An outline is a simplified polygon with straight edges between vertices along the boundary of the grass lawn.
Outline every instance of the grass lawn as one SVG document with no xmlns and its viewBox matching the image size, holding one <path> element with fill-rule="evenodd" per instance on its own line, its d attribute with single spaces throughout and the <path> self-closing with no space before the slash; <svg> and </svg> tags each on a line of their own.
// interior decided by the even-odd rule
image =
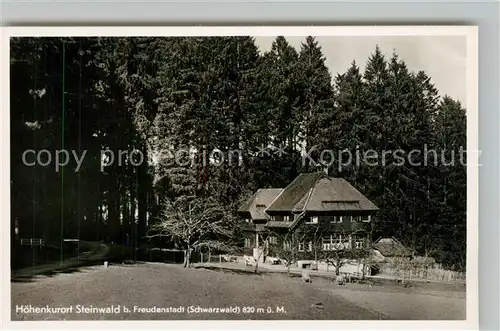
<svg viewBox="0 0 500 331">
<path fill-rule="evenodd" d="M 343 320 L 406 319 L 465 319 L 465 291 L 455 288 L 427 288 L 423 285 L 413 288 L 406 288 L 393 284 L 383 284 L 371 286 L 350 284 L 347 288 L 338 286 L 326 279 L 318 278 L 311 284 L 301 283 L 300 278 L 290 277 L 285 274 L 250 274 L 202 269 L 185 269 L 180 266 L 157 263 L 146 263 L 133 265 L 111 265 L 107 270 L 102 266 L 84 268 L 75 273 L 34 278 L 29 282 L 12 282 L 12 320 L 60 320 L 157 319 L 320 319 Z M 29 305 L 33 307 L 73 307 L 73 313 L 16 313 L 16 306 Z M 77 305 L 96 308 L 121 305 L 118 313 L 77 313 Z M 205 308 L 238 307 L 240 313 L 204 312 L 189 312 L 190 306 Z M 142 308 L 178 308 L 182 312 L 134 312 L 134 306 Z M 254 312 L 242 312 L 245 306 Z M 124 306 L 131 312 L 124 312 Z M 320 303 L 320 308 L 313 306 Z"/>
</svg>

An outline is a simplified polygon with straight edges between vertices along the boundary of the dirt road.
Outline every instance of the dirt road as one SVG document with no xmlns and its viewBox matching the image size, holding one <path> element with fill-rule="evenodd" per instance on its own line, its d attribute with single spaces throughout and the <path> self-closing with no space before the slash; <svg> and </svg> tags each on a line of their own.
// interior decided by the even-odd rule
<svg viewBox="0 0 500 331">
<path fill-rule="evenodd" d="M 421 317 L 418 309 L 408 306 L 408 311 L 399 311 L 391 309 L 372 309 L 380 305 L 375 298 L 355 297 L 363 294 L 346 295 L 347 289 L 336 289 L 334 284 L 321 283 L 306 284 L 300 282 L 300 278 L 291 278 L 285 275 L 275 274 L 253 275 L 201 269 L 185 269 L 180 266 L 155 263 L 147 263 L 127 266 L 110 266 L 107 270 L 102 266 L 85 268 L 78 272 L 70 274 L 59 274 L 52 277 L 33 278 L 30 282 L 12 283 L 12 320 L 72 320 L 111 319 L 115 320 L 132 319 L 300 319 L 361 320 L 408 318 L 409 310 L 414 311 L 413 319 Z M 400 307 L 413 300 L 409 297 L 398 297 Z M 460 318 L 461 310 L 450 312 L 452 317 Z M 114 311 L 99 311 L 112 306 Z M 67 311 L 49 311 L 59 307 Z M 37 307 L 42 313 L 36 313 Z M 385 301 L 390 302 L 389 296 Z M 230 311 L 224 312 L 227 307 Z"/>
</svg>

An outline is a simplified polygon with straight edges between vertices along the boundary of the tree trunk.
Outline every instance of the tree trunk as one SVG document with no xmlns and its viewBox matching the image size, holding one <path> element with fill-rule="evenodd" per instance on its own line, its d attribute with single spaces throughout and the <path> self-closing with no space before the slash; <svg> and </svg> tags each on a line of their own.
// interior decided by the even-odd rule
<svg viewBox="0 0 500 331">
<path fill-rule="evenodd" d="M 335 265 L 335 272 L 336 276 L 340 275 L 340 270 L 341 266 L 339 263 Z"/>
<path fill-rule="evenodd" d="M 121 239 L 122 243 L 128 246 L 130 241 L 129 236 L 129 229 L 131 225 L 130 218 L 130 201 L 129 190 L 125 189 L 124 190 L 121 195 L 122 197 L 121 201 L 120 212 L 122 220 L 121 229 Z"/>
<path fill-rule="evenodd" d="M 191 246 L 188 245 L 187 250 L 185 250 L 184 261 L 184 266 L 185 268 L 189 268 L 191 265 L 191 253 L 192 249 Z"/>
<path fill-rule="evenodd" d="M 111 184 L 108 193 L 108 225 L 109 241 L 116 243 L 118 243 L 120 238 L 120 222 L 119 199 L 120 195 L 118 181 L 116 174 L 117 167 L 113 163 L 113 169 L 110 174 L 110 180 Z"/>
<path fill-rule="evenodd" d="M 102 202 L 102 195 L 103 194 L 99 193 L 100 197 L 100 201 L 98 207 L 96 222 L 96 241 L 101 241 L 100 227 L 104 224 L 103 219 L 104 219 L 103 214 Z"/>
<path fill-rule="evenodd" d="M 151 185 L 151 180 L 147 173 L 147 162 L 142 162 L 136 172 L 136 175 L 138 179 L 137 195 L 138 205 L 137 207 L 138 211 L 138 215 L 136 235 L 136 241 L 140 244 L 143 238 L 146 234 L 146 215 L 149 207 L 148 204 L 148 193 L 152 192 Z M 142 145 L 142 151 L 144 155 L 145 160 L 147 160 L 147 152 L 146 148 Z"/>
<path fill-rule="evenodd" d="M 129 238 L 130 242 L 130 246 L 134 248 L 133 254 L 133 258 L 135 262 L 137 259 L 137 237 L 136 203 L 136 192 L 134 183 L 131 183 L 130 194 L 130 234 Z"/>
<path fill-rule="evenodd" d="M 183 267 L 186 268 L 188 264 L 188 250 L 184 250 L 184 262 Z"/>
<path fill-rule="evenodd" d="M 255 266 L 254 271 L 254 273 L 258 273 L 258 270 L 260 258 L 262 255 L 263 253 L 264 255 L 264 249 L 262 249 L 257 257 Z"/>
<path fill-rule="evenodd" d="M 267 238 L 264 242 L 262 256 L 263 254 L 263 263 L 267 262 L 266 261 L 268 247 L 268 243 Z"/>
</svg>

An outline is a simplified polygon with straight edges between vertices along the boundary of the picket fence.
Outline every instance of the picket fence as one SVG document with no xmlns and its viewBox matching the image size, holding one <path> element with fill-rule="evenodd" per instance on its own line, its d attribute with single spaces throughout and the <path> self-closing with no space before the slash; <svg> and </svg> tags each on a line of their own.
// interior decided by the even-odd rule
<svg viewBox="0 0 500 331">
<path fill-rule="evenodd" d="M 392 266 L 388 264 L 380 264 L 378 274 L 382 276 L 388 276 L 391 278 L 402 278 L 403 276 L 407 279 L 436 281 L 451 282 L 465 282 L 466 279 L 465 272 L 461 272 L 443 269 L 441 265 L 437 265 L 430 267 L 411 267 L 403 269 L 397 269 Z"/>
</svg>

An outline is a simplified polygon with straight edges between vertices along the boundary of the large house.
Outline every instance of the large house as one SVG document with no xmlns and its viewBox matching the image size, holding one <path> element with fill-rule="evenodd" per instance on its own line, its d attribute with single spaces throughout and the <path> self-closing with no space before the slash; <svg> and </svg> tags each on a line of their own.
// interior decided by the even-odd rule
<svg viewBox="0 0 500 331">
<path fill-rule="evenodd" d="M 244 255 L 254 255 L 254 249 L 262 248 L 268 238 L 269 231 L 267 227 L 271 218 L 265 211 L 283 190 L 280 188 L 272 188 L 268 189 L 260 189 L 253 195 L 240 207 L 238 211 L 245 221 L 245 228 Z"/>
<path fill-rule="evenodd" d="M 330 177 L 324 172 L 302 173 L 284 189 L 260 189 L 239 208 L 238 213 L 244 219 L 247 226 L 246 231 L 244 253 L 259 258 L 269 253 L 270 246 L 284 246 L 293 244 L 298 251 L 306 253 L 319 250 L 323 253 L 331 251 L 368 247 L 371 233 L 371 217 L 378 209 L 373 203 L 344 179 Z M 290 238 L 295 235 L 296 240 L 288 241 L 282 238 Z M 298 232 L 305 234 L 297 239 Z"/>
</svg>

